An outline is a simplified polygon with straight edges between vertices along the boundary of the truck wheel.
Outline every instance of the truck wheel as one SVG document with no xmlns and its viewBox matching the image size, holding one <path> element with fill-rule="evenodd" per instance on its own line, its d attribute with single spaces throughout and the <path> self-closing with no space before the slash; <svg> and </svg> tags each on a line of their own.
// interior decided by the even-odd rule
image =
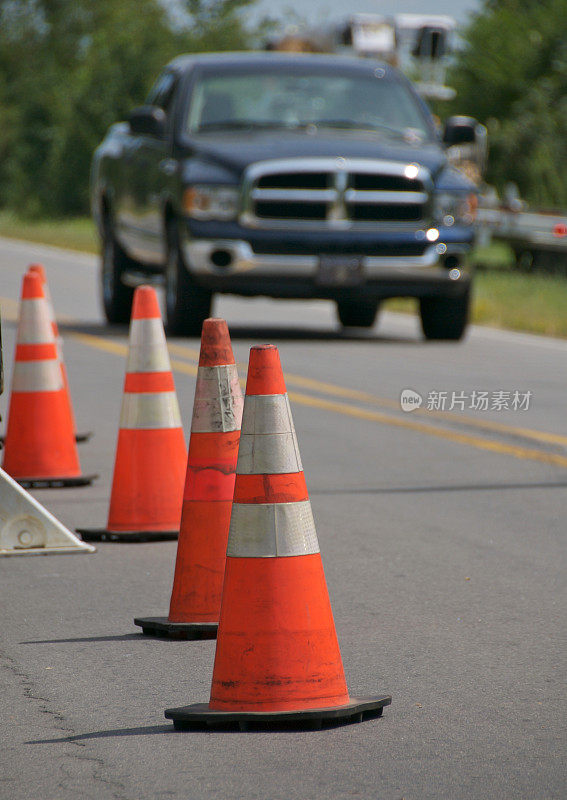
<svg viewBox="0 0 567 800">
<path fill-rule="evenodd" d="M 179 243 L 179 239 L 176 222 L 172 220 L 167 224 L 167 257 L 165 281 L 166 309 L 166 319 L 168 332 L 178 335 L 195 336 L 200 336 L 203 322 L 211 315 L 212 297 L 212 292 L 196 285 L 192 279 L 184 263 Z"/>
<path fill-rule="evenodd" d="M 422 329 L 426 340 L 460 340 L 464 334 L 468 322 L 470 293 L 468 289 L 463 295 L 453 298 L 421 298 L 420 303 L 420 312 Z"/>
<path fill-rule="evenodd" d="M 110 219 L 107 217 L 104 221 L 102 241 L 101 266 L 100 275 L 101 280 L 102 300 L 105 315 L 109 323 L 128 323 L 130 319 L 134 288 L 125 285 L 122 281 L 122 275 L 133 264 L 117 242 L 114 235 Z"/>
<path fill-rule="evenodd" d="M 353 302 L 341 301 L 337 302 L 337 314 L 342 326 L 347 327 L 355 326 L 368 328 L 374 325 L 379 307 L 379 301 L 360 302 Z"/>
</svg>

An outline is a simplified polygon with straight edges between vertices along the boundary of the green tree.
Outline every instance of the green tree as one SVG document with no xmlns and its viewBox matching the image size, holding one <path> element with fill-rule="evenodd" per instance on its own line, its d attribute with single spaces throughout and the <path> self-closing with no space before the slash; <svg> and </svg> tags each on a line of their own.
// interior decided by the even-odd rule
<svg viewBox="0 0 567 800">
<path fill-rule="evenodd" d="M 85 212 L 88 208 L 88 188 L 89 166 L 92 153 L 111 123 L 124 118 L 134 106 L 141 104 L 151 83 L 165 62 L 178 52 L 177 43 L 162 9 L 152 0 L 130 0 L 117 3 L 112 0 L 98 0 L 92 7 L 91 24 L 77 43 L 78 51 L 67 87 L 67 99 L 63 99 L 66 92 L 59 90 L 58 95 L 63 101 L 57 111 L 53 127 L 54 136 L 46 165 L 46 182 L 54 191 L 48 206 L 44 201 L 43 207 L 64 214 Z"/>
<path fill-rule="evenodd" d="M 523 197 L 534 205 L 567 206 L 567 0 L 485 0 L 482 10 L 475 16 L 463 34 L 464 46 L 449 77 L 449 83 L 458 90 L 452 111 L 474 115 L 488 127 L 490 151 L 487 180 L 501 190 L 510 180 L 517 184 Z"/>
<path fill-rule="evenodd" d="M 124 118 L 134 106 L 141 104 L 159 70 L 169 59 L 182 52 L 249 48 L 255 35 L 246 27 L 243 12 L 255 0 L 186 0 L 177 6 L 186 16 L 174 20 L 160 0 L 0 0 L 0 108 L 3 124 L 0 128 L 0 205 L 30 215 L 80 214 L 88 211 L 88 180 L 92 153 L 110 124 Z"/>
</svg>

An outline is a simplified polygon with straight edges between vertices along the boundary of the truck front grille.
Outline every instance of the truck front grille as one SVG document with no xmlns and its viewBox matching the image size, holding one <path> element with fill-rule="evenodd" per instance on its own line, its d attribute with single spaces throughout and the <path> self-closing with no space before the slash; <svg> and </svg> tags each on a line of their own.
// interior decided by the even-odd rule
<svg viewBox="0 0 567 800">
<path fill-rule="evenodd" d="M 257 227 L 302 225 L 335 228 L 367 227 L 376 223 L 417 224 L 427 219 L 431 184 L 429 172 L 419 165 L 374 160 L 313 158 L 309 159 L 284 159 L 254 164 L 246 173 L 244 185 L 244 206 L 241 220 L 244 224 Z"/>
</svg>

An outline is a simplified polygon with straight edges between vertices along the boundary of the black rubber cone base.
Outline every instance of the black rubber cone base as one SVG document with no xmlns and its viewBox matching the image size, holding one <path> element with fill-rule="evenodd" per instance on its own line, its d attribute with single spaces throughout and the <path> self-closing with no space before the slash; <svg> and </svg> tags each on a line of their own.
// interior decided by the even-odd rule
<svg viewBox="0 0 567 800">
<path fill-rule="evenodd" d="M 174 540 L 178 538 L 178 530 L 164 531 L 126 531 L 122 532 L 103 529 L 84 529 L 80 528 L 75 531 L 80 534 L 85 541 L 132 542 L 143 542 L 169 540 Z"/>
<path fill-rule="evenodd" d="M 74 437 L 76 443 L 83 443 L 87 441 L 92 437 L 93 433 L 91 432 L 85 432 L 83 433 L 75 433 Z M 2 435 L 0 438 L 0 445 L 4 445 L 5 437 Z"/>
<path fill-rule="evenodd" d="M 165 617 L 149 617 L 147 618 L 135 618 L 134 623 L 142 628 L 143 634 L 162 638 L 192 640 L 205 639 L 215 639 L 217 635 L 218 623 L 201 623 L 197 622 L 189 623 L 179 623 L 171 622 Z"/>
<path fill-rule="evenodd" d="M 382 716 L 383 708 L 391 703 L 391 696 L 384 695 L 372 697 L 351 697 L 349 703 L 341 706 L 292 711 L 266 712 L 211 711 L 208 704 L 203 703 L 164 710 L 165 717 L 172 720 L 176 730 L 185 730 L 209 728 L 215 727 L 229 729 L 238 726 L 242 731 L 257 727 L 264 728 L 319 729 L 326 725 L 346 724 Z"/>
<path fill-rule="evenodd" d="M 46 478 L 36 477 L 14 478 L 24 489 L 37 488 L 56 488 L 79 487 L 89 485 L 100 476 L 96 474 L 92 475 L 69 477 L 54 477 Z"/>
</svg>

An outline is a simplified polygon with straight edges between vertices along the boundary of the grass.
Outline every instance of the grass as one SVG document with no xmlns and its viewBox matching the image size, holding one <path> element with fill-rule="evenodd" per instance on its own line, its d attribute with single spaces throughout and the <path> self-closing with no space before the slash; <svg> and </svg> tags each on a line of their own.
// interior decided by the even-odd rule
<svg viewBox="0 0 567 800">
<path fill-rule="evenodd" d="M 0 214 L 0 236 L 25 240 L 32 242 L 67 248 L 84 252 L 98 252 L 98 241 L 92 220 L 83 217 L 67 219 L 47 220 L 23 220 L 3 210 Z"/>
<path fill-rule="evenodd" d="M 512 249 L 503 242 L 496 242 L 496 241 L 487 246 L 476 248 L 473 252 L 472 257 L 472 261 L 477 270 L 483 271 L 490 270 L 500 270 L 509 271 L 513 269 L 515 261 Z"/>
<path fill-rule="evenodd" d="M 528 274 L 516 272 L 514 268 L 514 258 L 511 249 L 504 243 L 499 242 L 476 250 L 472 255 L 472 260 L 477 269 L 474 282 L 473 297 L 472 321 L 477 324 L 556 337 L 567 338 L 567 277 L 542 273 Z M 416 312 L 417 302 L 410 299 L 396 299 L 388 302 L 387 308 L 404 312 Z"/>
<path fill-rule="evenodd" d="M 567 338 L 567 278 L 553 275 L 538 274 L 534 275 L 490 271 L 478 273 L 475 280 L 473 312 L 473 322 L 502 328 Z"/>
<path fill-rule="evenodd" d="M 472 321 L 477 324 L 494 326 L 501 328 L 567 338 L 567 278 L 553 275 L 537 274 L 528 275 L 514 272 L 511 250 L 499 242 L 478 250 L 473 255 L 473 260 L 478 268 L 474 285 Z M 0 212 L 0 236 L 14 238 L 87 252 L 97 252 L 99 246 L 93 222 L 88 218 L 30 221 L 22 220 L 6 212 Z M 395 299 L 386 302 L 385 306 L 392 310 L 415 313 L 417 305 L 414 299 Z"/>
<path fill-rule="evenodd" d="M 555 337 L 567 338 L 567 279 L 556 276 L 523 274 L 500 271 L 486 271 L 475 274 L 473 293 L 472 322 L 476 324 Z M 417 301 L 407 298 L 396 299 L 385 302 L 385 308 L 404 313 L 417 313 Z"/>
</svg>

